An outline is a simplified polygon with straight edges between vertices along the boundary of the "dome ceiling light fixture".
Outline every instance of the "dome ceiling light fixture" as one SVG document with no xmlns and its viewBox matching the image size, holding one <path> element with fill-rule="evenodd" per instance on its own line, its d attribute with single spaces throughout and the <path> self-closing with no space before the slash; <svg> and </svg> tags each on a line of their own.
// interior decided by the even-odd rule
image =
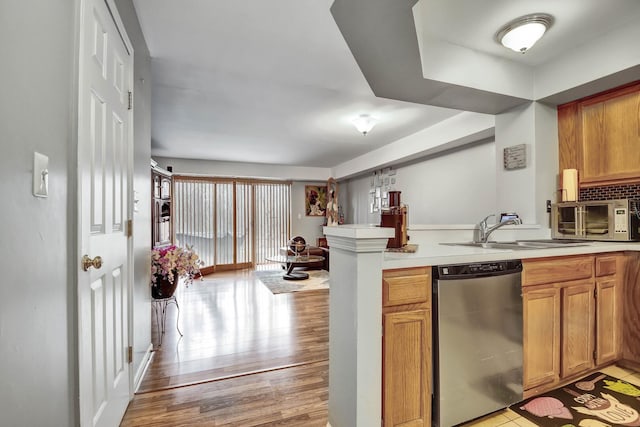
<svg viewBox="0 0 640 427">
<path fill-rule="evenodd" d="M 554 20 L 551 15 L 542 13 L 537 13 L 520 17 L 508 23 L 499 30 L 496 34 L 496 40 L 504 46 L 512 50 L 523 54 L 533 46 L 545 33 L 551 26 Z"/>
<path fill-rule="evenodd" d="M 352 122 L 356 128 L 361 133 L 366 136 L 369 131 L 374 127 L 378 120 L 367 114 L 362 114 L 352 120 Z"/>
</svg>

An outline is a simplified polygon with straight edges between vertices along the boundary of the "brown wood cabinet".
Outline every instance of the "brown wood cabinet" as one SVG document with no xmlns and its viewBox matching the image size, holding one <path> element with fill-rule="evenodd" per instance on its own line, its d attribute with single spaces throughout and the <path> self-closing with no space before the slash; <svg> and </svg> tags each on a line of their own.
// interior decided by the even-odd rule
<svg viewBox="0 0 640 427">
<path fill-rule="evenodd" d="M 382 342 L 383 360 L 383 418 L 385 426 L 410 426 L 414 427 L 431 426 L 431 374 L 432 366 L 431 295 L 431 267 L 426 267 L 383 271 L 383 338 Z"/>
<path fill-rule="evenodd" d="M 151 243 L 152 247 L 164 246 L 169 245 L 173 242 L 173 218 L 172 214 L 173 210 L 172 203 L 173 184 L 171 174 L 158 168 L 151 168 L 152 195 L 151 205 L 152 225 L 152 239 Z"/>
<path fill-rule="evenodd" d="M 621 183 L 640 182 L 640 143 L 640 81 L 600 94 L 559 106 L 558 107 L 559 157 L 559 169 L 578 168 L 581 187 Z"/>
<path fill-rule="evenodd" d="M 561 348 L 561 377 L 566 378 L 592 369 L 594 365 L 594 343 L 595 335 L 594 327 L 595 305 L 594 291 L 595 287 L 593 279 L 571 282 L 561 288 L 561 303 L 562 307 L 561 318 L 562 329 Z"/>
<path fill-rule="evenodd" d="M 523 354 L 524 365 L 523 370 L 523 385 L 525 390 L 543 385 L 556 383 L 559 379 L 560 365 L 560 288 L 545 286 L 523 287 L 523 339 L 524 343 Z"/>
<path fill-rule="evenodd" d="M 523 264 L 522 282 L 527 286 L 554 283 L 593 278 L 594 274 L 594 260 L 592 256 L 566 256 L 568 257 L 546 258 L 535 260 L 525 260 Z"/>
<path fill-rule="evenodd" d="M 623 333 L 622 338 L 622 357 L 624 365 L 635 369 L 640 370 L 640 267 L 640 252 L 629 252 L 625 254 L 624 260 L 626 264 L 626 272 L 623 289 L 621 293 L 621 304 L 623 308 L 622 329 Z"/>
<path fill-rule="evenodd" d="M 537 392 L 553 388 L 555 384 L 568 378 L 572 378 L 600 366 L 620 359 L 620 335 L 622 331 L 620 299 L 620 279 L 624 270 L 620 253 L 601 255 L 584 255 L 546 259 L 523 260 L 524 341 L 524 389 Z"/>
<path fill-rule="evenodd" d="M 622 325 L 621 321 L 622 315 L 622 306 L 620 302 L 622 287 L 621 283 L 624 278 L 623 257 L 620 253 L 612 255 L 600 255 L 596 257 L 596 279 L 595 283 L 596 289 L 596 365 L 602 365 L 620 359 Z"/>
</svg>

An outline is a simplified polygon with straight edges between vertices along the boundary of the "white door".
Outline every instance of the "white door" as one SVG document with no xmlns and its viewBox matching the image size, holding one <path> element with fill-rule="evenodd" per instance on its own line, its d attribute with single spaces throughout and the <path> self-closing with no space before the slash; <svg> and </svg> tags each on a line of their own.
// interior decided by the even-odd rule
<svg viewBox="0 0 640 427">
<path fill-rule="evenodd" d="M 78 140 L 78 212 L 79 254 L 78 259 L 79 361 L 80 420 L 82 426 L 118 426 L 131 397 L 128 359 L 129 331 L 128 318 L 129 314 L 130 246 L 126 228 L 127 219 L 130 218 L 129 190 L 132 159 L 132 115 L 129 109 L 129 91 L 132 86 L 133 57 L 129 43 L 116 11 L 107 0 L 81 0 L 79 71 Z M 102 266 L 82 266 L 83 254 L 89 259 L 102 258 Z"/>
</svg>

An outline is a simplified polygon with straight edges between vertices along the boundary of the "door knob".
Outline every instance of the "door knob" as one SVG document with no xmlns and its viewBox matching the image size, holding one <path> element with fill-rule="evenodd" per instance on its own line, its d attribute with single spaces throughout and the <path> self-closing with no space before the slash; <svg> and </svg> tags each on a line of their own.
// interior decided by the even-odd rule
<svg viewBox="0 0 640 427">
<path fill-rule="evenodd" d="M 82 267 L 84 271 L 88 271 L 89 268 L 93 267 L 96 269 L 100 269 L 102 265 L 102 259 L 100 256 L 96 256 L 96 257 L 92 259 L 87 255 L 83 255 L 82 260 Z"/>
</svg>

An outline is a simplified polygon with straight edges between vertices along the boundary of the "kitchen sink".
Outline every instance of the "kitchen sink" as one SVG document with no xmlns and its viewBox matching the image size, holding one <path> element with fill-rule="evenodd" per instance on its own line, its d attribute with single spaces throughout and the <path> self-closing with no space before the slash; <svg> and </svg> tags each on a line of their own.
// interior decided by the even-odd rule
<svg viewBox="0 0 640 427">
<path fill-rule="evenodd" d="M 442 243 L 442 245 L 461 246 L 473 247 L 489 249 L 527 250 L 559 248 L 577 246 L 586 246 L 588 243 L 576 241 L 566 241 L 568 240 L 559 241 L 548 239 L 546 240 L 528 240 L 506 241 L 503 242 L 491 241 L 483 243 L 479 242 Z"/>
<path fill-rule="evenodd" d="M 577 246 L 584 246 L 589 244 L 589 242 L 580 240 L 570 239 L 533 239 L 529 240 L 518 240 L 517 242 L 537 244 L 545 245 L 546 244 L 553 245 L 554 247 Z"/>
<path fill-rule="evenodd" d="M 516 250 L 537 249 L 541 248 L 536 246 L 530 245 L 520 245 L 516 242 L 488 242 L 484 243 L 476 242 L 461 242 L 459 243 L 441 243 L 441 245 L 458 246 L 462 246 L 482 248 L 487 249 L 501 249 Z"/>
</svg>

